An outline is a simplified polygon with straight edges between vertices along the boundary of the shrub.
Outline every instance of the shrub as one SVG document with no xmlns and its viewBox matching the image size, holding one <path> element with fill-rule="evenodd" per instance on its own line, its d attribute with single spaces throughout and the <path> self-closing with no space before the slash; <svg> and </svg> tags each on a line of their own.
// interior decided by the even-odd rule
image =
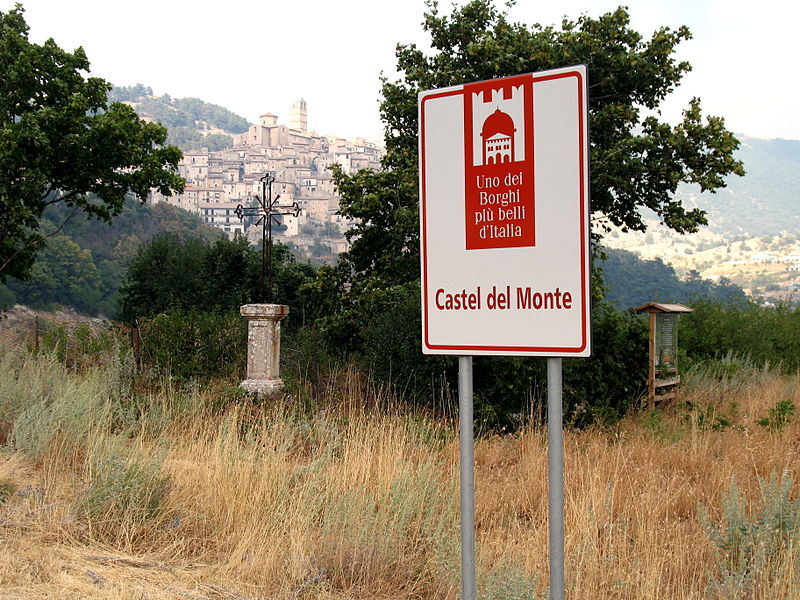
<svg viewBox="0 0 800 600">
<path fill-rule="evenodd" d="M 694 312 L 683 316 L 679 321 L 679 336 L 681 348 L 691 360 L 706 360 L 732 355 L 747 356 L 757 365 L 780 365 L 795 372 L 800 367 L 800 336 L 796 335 L 800 327 L 800 308 L 784 304 L 773 307 L 766 307 L 751 303 L 741 304 L 698 300 L 691 304 Z"/>
<path fill-rule="evenodd" d="M 162 474 L 163 457 L 138 457 L 123 448 L 123 441 L 112 439 L 108 440 L 108 447 L 100 443 L 100 449 L 96 448 L 88 465 L 89 483 L 77 499 L 77 508 L 92 522 L 94 530 L 102 533 L 105 523 L 113 524 L 113 529 L 124 530 L 142 526 L 160 516 L 162 511 L 162 502 L 168 490 L 169 479 Z"/>
<path fill-rule="evenodd" d="M 648 329 L 645 320 L 630 312 L 618 312 L 609 303 L 598 303 L 593 310 L 592 333 L 594 350 L 591 358 L 565 359 L 563 365 L 563 403 L 569 422 L 581 426 L 597 421 L 613 421 L 622 417 L 646 390 Z M 418 286 L 404 286 L 386 292 L 388 298 L 380 311 L 365 321 L 362 331 L 364 341 L 361 359 L 363 366 L 381 381 L 390 383 L 415 402 L 431 402 L 443 386 L 453 391 L 457 386 L 457 364 L 453 356 L 424 356 L 421 351 L 421 323 Z M 547 387 L 545 359 L 524 357 L 476 357 L 473 363 L 475 417 L 491 427 L 512 426 L 521 422 L 515 416 L 528 414 L 534 403 L 543 403 Z M 533 406 L 534 413 L 543 411 Z"/>
<path fill-rule="evenodd" d="M 114 357 L 124 354 L 130 350 L 130 343 L 127 335 L 121 328 L 107 324 L 97 325 L 90 325 L 86 323 L 69 324 L 65 323 L 44 322 L 40 329 L 40 349 L 44 352 L 52 352 L 58 360 L 68 366 L 85 368 L 91 366 L 101 366 L 107 364 Z"/>
<path fill-rule="evenodd" d="M 169 314 L 162 314 L 150 319 L 140 319 L 141 354 L 143 362 L 180 378 L 188 379 L 218 376 L 228 378 L 232 376 L 242 378 L 245 369 L 247 324 L 237 311 L 220 314 L 194 309 L 187 310 L 175 309 Z"/>
<path fill-rule="evenodd" d="M 13 448 L 39 460 L 57 441 L 64 449 L 80 447 L 93 431 L 107 427 L 110 423 L 111 409 L 107 379 L 100 373 L 75 377 L 49 355 L 26 360 L 18 374 L 3 372 L 3 378 L 14 377 L 9 385 L 3 385 L 10 393 L 3 403 L 13 412 L 7 413 L 13 420 L 13 426 L 8 442 Z"/>
<path fill-rule="evenodd" d="M 796 407 L 793 401 L 785 399 L 776 402 L 769 410 L 769 416 L 758 421 L 758 425 L 766 427 L 773 431 L 782 431 L 793 419 L 796 413 Z"/>
<path fill-rule="evenodd" d="M 797 553 L 797 546 L 800 541 L 800 499 L 791 500 L 793 480 L 785 474 L 778 478 L 774 472 L 767 481 L 759 480 L 761 503 L 748 515 L 745 499 L 733 480 L 722 505 L 722 522 L 718 525 L 711 524 L 708 514 L 701 510 L 701 520 L 708 536 L 716 548 L 719 573 L 711 582 L 709 591 L 713 597 L 730 600 L 771 597 L 770 589 L 774 584 L 778 586 L 800 557 Z"/>
</svg>

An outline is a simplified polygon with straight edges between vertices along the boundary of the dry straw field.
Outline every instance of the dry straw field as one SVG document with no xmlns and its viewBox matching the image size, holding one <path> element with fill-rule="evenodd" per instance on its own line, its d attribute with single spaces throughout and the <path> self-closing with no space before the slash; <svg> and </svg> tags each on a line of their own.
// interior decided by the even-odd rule
<svg viewBox="0 0 800 600">
<path fill-rule="evenodd" d="M 235 393 L 224 387 L 174 386 L 168 379 L 152 380 L 145 387 L 125 353 L 115 353 L 75 370 L 51 355 L 37 355 L 6 345 L 0 357 L 0 598 L 221 599 L 456 599 L 459 594 L 457 425 L 454 420 L 401 411 L 388 395 L 345 373 L 312 404 L 298 387 L 282 402 L 259 406 L 229 400 Z M 756 368 L 735 360 L 688 374 L 682 403 L 653 412 L 639 411 L 613 427 L 566 431 L 566 565 L 568 599 L 800 599 L 797 576 L 800 506 L 795 499 L 800 428 L 793 418 L 800 396 L 799 377 Z M 547 590 L 546 432 L 533 425 L 512 435 L 483 435 L 476 444 L 477 525 L 479 594 L 482 599 L 546 598 Z"/>
</svg>

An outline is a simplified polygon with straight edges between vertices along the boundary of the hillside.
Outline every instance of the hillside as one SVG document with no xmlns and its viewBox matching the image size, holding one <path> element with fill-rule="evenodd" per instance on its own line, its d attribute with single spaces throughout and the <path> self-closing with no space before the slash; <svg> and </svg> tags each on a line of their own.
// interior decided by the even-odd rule
<svg viewBox="0 0 800 600">
<path fill-rule="evenodd" d="M 680 186 L 677 195 L 688 208 L 702 208 L 707 212 L 709 223 L 708 231 L 728 239 L 735 235 L 750 238 L 787 232 L 800 232 L 800 141 L 779 139 L 768 140 L 737 134 L 741 144 L 735 156 L 743 161 L 747 173 L 745 177 L 729 176 L 726 180 L 727 187 L 714 193 L 700 193 L 698 188 L 687 185 Z M 248 121 L 223 107 L 194 98 L 173 99 L 167 94 L 155 96 L 151 88 L 138 84 L 130 87 L 115 87 L 109 95 L 110 99 L 131 104 L 142 117 L 161 122 L 169 131 L 169 142 L 189 151 L 205 147 L 213 151 L 229 147 L 233 140 L 232 136 L 247 131 Z"/>
<path fill-rule="evenodd" d="M 642 233 L 613 230 L 604 237 L 603 244 L 611 248 L 628 250 L 647 260 L 658 259 L 673 266 L 680 277 L 695 271 L 705 279 L 714 280 L 724 278 L 744 288 L 750 295 L 772 301 L 800 301 L 800 198 L 800 141 L 779 139 L 767 140 L 739 136 L 742 144 L 736 155 L 744 162 L 747 173 L 744 177 L 727 178 L 728 187 L 714 194 L 693 192 L 686 186 L 680 188 L 678 195 L 688 208 L 698 207 L 708 212 L 709 226 L 692 235 L 679 235 L 659 224 L 654 215 L 644 215 L 649 231 Z"/>
<path fill-rule="evenodd" d="M 618 249 L 607 249 L 607 259 L 599 265 L 602 269 L 606 292 L 605 299 L 621 310 L 636 307 L 651 301 L 691 304 L 694 299 L 703 298 L 739 303 L 745 301 L 745 294 L 741 287 L 722 277 L 717 282 L 701 278 L 694 272 L 683 278 L 677 274 L 674 268 L 657 257 L 646 260 L 629 251 Z"/>
<path fill-rule="evenodd" d="M 715 194 L 707 193 L 700 194 L 686 186 L 680 189 L 679 195 L 689 207 L 700 207 L 708 213 L 709 227 L 712 232 L 728 236 L 743 235 L 754 237 L 785 232 L 800 232 L 800 141 L 779 139 L 765 140 L 738 134 L 741 145 L 735 156 L 744 163 L 747 174 L 743 177 L 731 176 L 726 179 L 727 187 Z"/>
<path fill-rule="evenodd" d="M 160 122 L 167 127 L 169 134 L 167 143 L 178 146 L 185 151 L 195 151 L 204 148 L 215 151 L 230 147 L 233 143 L 233 135 L 245 132 L 249 126 L 249 121 L 221 106 L 205 102 L 197 98 L 187 98 L 173 99 L 167 94 L 155 96 L 151 88 L 139 84 L 129 87 L 114 87 L 108 96 L 112 100 L 132 105 L 139 115 L 146 119 Z"/>
<path fill-rule="evenodd" d="M 54 230 L 59 224 L 64 223 L 62 230 L 48 240 L 48 246 L 40 252 L 30 280 L 24 282 L 10 277 L 6 285 L 0 284 L 0 306 L 21 303 L 37 308 L 52 308 L 57 305 L 71 306 L 84 314 L 114 316 L 117 311 L 117 295 L 129 262 L 135 255 L 141 243 L 146 243 L 159 233 L 173 233 L 181 238 L 194 237 L 210 240 L 225 235 L 218 230 L 203 224 L 197 216 L 165 203 L 150 206 L 128 199 L 123 211 L 110 225 L 98 220 L 90 220 L 80 213 L 65 222 L 67 211 L 63 206 L 55 205 L 46 211 L 47 228 Z"/>
<path fill-rule="evenodd" d="M 726 179 L 727 187 L 714 193 L 700 193 L 698 188 L 687 185 L 680 186 L 677 195 L 688 208 L 702 208 L 707 212 L 709 223 L 708 230 L 726 239 L 736 236 L 751 238 L 785 232 L 794 233 L 800 232 L 800 140 L 773 139 L 768 140 L 737 134 L 741 144 L 735 156 L 744 162 L 746 177 L 730 176 Z M 160 122 L 166 126 L 169 132 L 168 142 L 190 152 L 205 147 L 213 151 L 229 147 L 233 140 L 232 136 L 247 131 L 249 124 L 247 120 L 223 107 L 194 98 L 173 99 L 167 94 L 155 96 L 151 88 L 138 84 L 130 87 L 115 87 L 109 95 L 110 99 L 131 104 L 142 117 Z"/>
</svg>

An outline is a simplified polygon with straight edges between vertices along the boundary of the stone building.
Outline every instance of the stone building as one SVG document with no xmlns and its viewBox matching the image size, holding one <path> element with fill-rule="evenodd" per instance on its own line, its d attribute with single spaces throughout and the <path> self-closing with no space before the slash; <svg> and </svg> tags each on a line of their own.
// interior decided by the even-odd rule
<svg viewBox="0 0 800 600">
<path fill-rule="evenodd" d="M 283 227 L 272 235 L 292 239 L 298 247 L 311 246 L 313 241 L 301 239 L 304 231 L 344 232 L 350 224 L 338 214 L 339 198 L 329 169 L 337 162 L 348 175 L 362 169 L 380 170 L 384 149 L 361 138 L 350 140 L 308 132 L 307 104 L 301 98 L 289 108 L 289 125 L 280 124 L 277 115 L 268 112 L 261 115 L 259 123 L 250 126 L 247 132 L 234 137 L 234 147 L 215 152 L 202 151 L 186 153 L 179 165 L 179 172 L 187 181 L 186 190 L 180 195 L 165 197 L 156 192 L 152 193 L 151 202 L 167 202 L 199 215 L 205 222 L 223 230 L 231 237 L 241 233 L 256 240 L 256 232 L 251 236 L 247 230 L 248 222 L 243 223 L 234 215 L 237 205 L 252 206 L 256 195 L 261 195 L 261 178 L 267 173 L 274 173 L 273 197 L 280 196 L 279 203 L 285 206 L 297 202 L 301 210 L 299 217 L 288 217 L 283 220 Z M 342 251 L 342 238 L 325 242 L 338 251 Z"/>
</svg>

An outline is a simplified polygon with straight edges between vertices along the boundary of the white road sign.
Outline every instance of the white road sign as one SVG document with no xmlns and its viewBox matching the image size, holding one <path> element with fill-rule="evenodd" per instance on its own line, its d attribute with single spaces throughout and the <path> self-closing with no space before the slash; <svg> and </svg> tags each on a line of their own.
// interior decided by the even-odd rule
<svg viewBox="0 0 800 600">
<path fill-rule="evenodd" d="M 423 352 L 430 354 L 568 356 L 590 356 L 590 260 L 587 99 L 585 65 L 566 68 L 423 92 L 419 94 L 421 267 L 422 279 Z"/>
</svg>

